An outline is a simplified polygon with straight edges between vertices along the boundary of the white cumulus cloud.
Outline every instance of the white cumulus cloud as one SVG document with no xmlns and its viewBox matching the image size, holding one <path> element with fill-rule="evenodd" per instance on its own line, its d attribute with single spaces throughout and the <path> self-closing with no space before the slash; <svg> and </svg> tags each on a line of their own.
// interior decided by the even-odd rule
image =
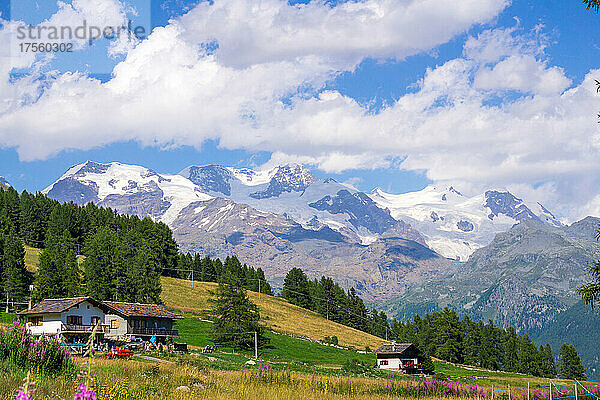
<svg viewBox="0 0 600 400">
<path fill-rule="evenodd" d="M 536 193 L 551 197 L 554 206 L 571 219 L 593 206 L 600 183 L 599 133 L 595 118 L 600 102 L 593 79 L 600 71 L 592 71 L 583 81 L 573 84 L 562 69 L 544 60 L 545 39 L 539 30 L 522 33 L 518 27 L 491 29 L 467 39 L 462 56 L 426 71 L 414 90 L 374 114 L 354 99 L 334 90 L 323 90 L 324 84 L 345 71 L 352 71 L 366 58 L 402 60 L 408 56 L 432 50 L 475 25 L 489 22 L 509 4 L 503 0 L 373 0 L 351 1 L 334 6 L 318 1 L 293 7 L 283 0 L 218 0 L 204 3 L 167 26 L 155 29 L 151 36 L 128 51 L 126 59 L 115 67 L 112 78 L 106 84 L 79 73 L 54 74 L 41 85 L 34 80 L 18 79 L 5 84 L 20 90 L 3 90 L 4 100 L 0 115 L 0 145 L 17 149 L 22 160 L 44 159 L 66 149 L 88 149 L 114 142 L 133 140 L 145 145 L 171 146 L 188 145 L 200 147 L 208 138 L 217 140 L 222 148 L 273 151 L 272 164 L 288 161 L 309 163 L 329 172 L 394 166 L 424 172 L 434 181 L 464 182 L 473 187 L 513 187 L 524 193 Z M 515 91 L 517 95 L 504 97 L 504 91 Z"/>
</svg>

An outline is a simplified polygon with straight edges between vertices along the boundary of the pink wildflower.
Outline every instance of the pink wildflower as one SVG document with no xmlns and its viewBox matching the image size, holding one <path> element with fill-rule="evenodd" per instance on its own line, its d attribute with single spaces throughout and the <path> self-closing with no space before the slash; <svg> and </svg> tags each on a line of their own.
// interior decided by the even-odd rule
<svg viewBox="0 0 600 400">
<path fill-rule="evenodd" d="M 86 384 L 82 384 L 78 386 L 78 392 L 74 394 L 73 400 L 83 400 L 87 399 L 96 400 L 96 395 L 94 391 L 88 388 Z"/>
</svg>

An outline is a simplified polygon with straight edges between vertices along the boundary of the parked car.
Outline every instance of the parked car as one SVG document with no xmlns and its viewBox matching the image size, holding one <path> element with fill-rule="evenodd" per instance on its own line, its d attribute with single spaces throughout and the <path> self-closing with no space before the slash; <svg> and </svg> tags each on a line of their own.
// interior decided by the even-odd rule
<svg viewBox="0 0 600 400">
<path fill-rule="evenodd" d="M 134 338 L 133 340 L 128 343 L 127 343 L 125 347 L 130 350 L 135 350 L 139 348 L 144 346 L 144 341 L 140 338 Z"/>
<path fill-rule="evenodd" d="M 134 354 L 132 350 L 122 349 L 121 348 L 115 349 L 114 348 L 109 352 L 105 353 L 105 358 L 109 359 L 122 358 L 128 358 L 132 356 Z"/>
</svg>

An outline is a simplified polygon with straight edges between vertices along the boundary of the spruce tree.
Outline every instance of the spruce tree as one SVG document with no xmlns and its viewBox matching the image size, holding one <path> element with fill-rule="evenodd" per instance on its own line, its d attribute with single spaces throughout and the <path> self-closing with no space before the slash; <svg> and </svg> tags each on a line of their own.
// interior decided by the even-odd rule
<svg viewBox="0 0 600 400">
<path fill-rule="evenodd" d="M 559 350 L 560 364 L 560 377 L 565 379 L 580 380 L 586 380 L 587 378 L 585 374 L 585 368 L 582 364 L 581 359 L 575 347 L 572 345 L 563 344 Z"/>
<path fill-rule="evenodd" d="M 212 313 L 215 318 L 211 333 L 213 340 L 217 343 L 230 345 L 237 348 L 247 347 L 250 348 L 254 346 L 255 331 L 258 336 L 258 344 L 260 348 L 269 341 L 264 337 L 263 333 L 264 329 L 260 324 L 260 316 L 258 308 L 255 304 L 250 301 L 239 279 L 235 276 L 227 273 L 220 281 L 212 300 L 213 306 Z"/>
</svg>

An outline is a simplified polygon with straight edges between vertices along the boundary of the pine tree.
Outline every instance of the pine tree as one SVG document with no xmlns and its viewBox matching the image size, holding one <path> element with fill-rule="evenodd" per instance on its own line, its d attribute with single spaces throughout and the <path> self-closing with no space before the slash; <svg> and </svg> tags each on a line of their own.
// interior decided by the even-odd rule
<svg viewBox="0 0 600 400">
<path fill-rule="evenodd" d="M 547 343 L 546 345 L 540 345 L 540 351 L 539 349 L 541 360 L 541 373 L 543 377 L 552 378 L 556 378 L 557 370 L 554 357 L 551 346 Z"/>
<path fill-rule="evenodd" d="M 426 354 L 423 357 L 423 362 L 422 360 L 421 368 L 424 374 L 429 375 L 433 375 L 435 371 L 435 366 L 430 356 Z"/>
<path fill-rule="evenodd" d="M 438 339 L 440 343 L 436 353 L 438 357 L 444 360 L 455 363 L 463 362 L 462 351 L 462 344 L 460 326 L 458 315 L 453 311 L 446 307 L 437 317 L 437 329 L 439 333 Z"/>
<path fill-rule="evenodd" d="M 29 286 L 31 282 L 31 276 L 25 267 L 24 259 L 25 253 L 23 244 L 16 234 L 15 230 L 11 230 L 9 234 L 4 237 L 4 247 L 2 260 L 3 268 L 3 281 L 4 291 L 11 300 L 18 301 L 23 301 L 28 300 L 29 294 Z"/>
<path fill-rule="evenodd" d="M 282 297 L 292 304 L 308 309 L 312 308 L 312 300 L 307 276 L 305 274 L 300 268 L 292 268 L 285 277 L 281 294 Z"/>
<path fill-rule="evenodd" d="M 216 274 L 215 265 L 213 261 L 208 257 L 203 258 L 201 262 L 201 281 L 210 282 L 216 282 Z"/>
<path fill-rule="evenodd" d="M 517 366 L 518 372 L 535 376 L 541 376 L 540 359 L 540 355 L 538 349 L 528 335 L 526 334 L 519 338 L 517 354 L 518 361 Z"/>
<path fill-rule="evenodd" d="M 130 266 L 127 270 L 128 281 L 134 290 L 127 298 L 122 301 L 157 304 L 160 302 L 161 285 L 158 260 L 155 254 L 152 253 L 148 244 L 144 243 L 137 250 L 134 258 L 130 262 Z"/>
<path fill-rule="evenodd" d="M 560 364 L 560 377 L 565 379 L 580 380 L 586 380 L 587 378 L 585 374 L 585 368 L 582 364 L 581 359 L 575 347 L 572 345 L 563 344 L 559 350 Z"/>
<path fill-rule="evenodd" d="M 237 348 L 254 346 L 254 331 L 258 334 L 259 348 L 268 342 L 268 339 L 264 337 L 263 333 L 264 329 L 260 324 L 260 315 L 257 306 L 250 301 L 241 283 L 238 278 L 232 275 L 225 275 L 220 281 L 215 294 L 215 298 L 212 299 L 213 307 L 212 312 L 215 318 L 212 331 L 212 338 L 216 343 L 227 344 Z"/>
<path fill-rule="evenodd" d="M 120 262 L 119 253 L 118 238 L 116 232 L 109 228 L 101 228 L 86 241 L 84 253 L 86 258 L 83 264 L 86 280 L 87 294 L 92 297 L 99 300 L 115 300 L 116 295 L 115 284 L 115 279 Z"/>
<path fill-rule="evenodd" d="M 510 327 L 504 332 L 503 345 L 504 363 L 503 368 L 505 371 L 512 372 L 518 372 L 518 336 L 514 327 Z"/>
<path fill-rule="evenodd" d="M 49 237 L 46 242 L 46 246 L 40 256 L 37 277 L 35 283 L 34 296 L 37 301 L 48 298 L 74 297 L 81 294 L 81 277 L 77 261 L 75 247 L 73 240 L 65 230 L 59 238 Z"/>
<path fill-rule="evenodd" d="M 260 268 L 258 268 L 255 275 L 257 280 L 260 280 L 260 292 L 269 295 L 273 296 L 273 291 L 271 286 L 267 281 L 265 277 L 264 271 Z"/>
</svg>

